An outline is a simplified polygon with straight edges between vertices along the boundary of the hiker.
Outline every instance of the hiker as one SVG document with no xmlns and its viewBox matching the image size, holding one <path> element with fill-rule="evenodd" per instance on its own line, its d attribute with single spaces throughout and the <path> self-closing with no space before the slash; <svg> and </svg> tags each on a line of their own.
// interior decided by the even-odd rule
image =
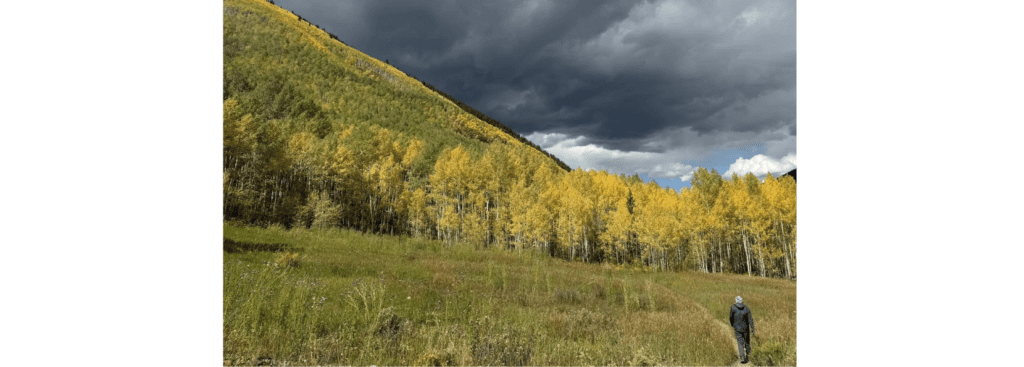
<svg viewBox="0 0 1024 367">
<path fill-rule="evenodd" d="M 729 319 L 731 324 L 734 329 L 739 351 L 739 355 L 742 363 L 748 363 L 750 351 L 751 351 L 750 340 L 751 335 L 754 334 L 754 325 L 750 309 L 742 303 L 742 298 L 738 295 L 735 299 L 735 303 L 731 308 Z"/>
</svg>

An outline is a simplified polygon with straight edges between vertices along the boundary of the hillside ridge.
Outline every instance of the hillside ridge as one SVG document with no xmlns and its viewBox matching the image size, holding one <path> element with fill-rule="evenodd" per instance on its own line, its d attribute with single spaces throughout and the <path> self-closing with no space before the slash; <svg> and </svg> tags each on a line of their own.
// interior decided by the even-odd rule
<svg viewBox="0 0 1024 367">
<path fill-rule="evenodd" d="M 572 170 L 568 165 L 553 155 L 500 122 L 488 116 L 430 84 L 406 73 L 397 67 L 387 62 L 383 62 L 347 44 L 334 34 L 287 9 L 278 6 L 271 0 L 265 0 L 266 4 L 275 8 L 278 12 L 282 12 L 294 17 L 294 19 L 312 29 L 302 30 L 310 32 L 321 32 L 320 36 L 337 42 L 348 51 L 358 54 L 354 59 L 356 68 L 366 71 L 390 83 L 400 90 L 412 90 L 419 84 L 434 95 L 467 113 L 481 123 L 492 126 L 498 130 L 498 134 L 493 133 L 484 135 L 469 133 L 456 129 L 455 131 L 467 137 L 490 144 L 494 139 L 487 136 L 492 134 L 500 136 L 502 141 L 515 144 L 514 142 L 525 144 L 550 159 L 566 173 Z M 313 39 L 314 45 L 323 50 L 329 52 L 327 46 L 321 41 Z"/>
</svg>

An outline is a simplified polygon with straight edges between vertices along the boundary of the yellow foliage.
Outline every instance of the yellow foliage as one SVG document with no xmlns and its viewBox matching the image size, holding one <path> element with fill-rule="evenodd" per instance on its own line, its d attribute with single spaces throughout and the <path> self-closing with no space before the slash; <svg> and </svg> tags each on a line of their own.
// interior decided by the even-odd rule
<svg viewBox="0 0 1024 367">
<path fill-rule="evenodd" d="M 411 166 L 414 161 L 418 158 L 424 149 L 425 143 L 421 140 L 416 139 L 412 139 L 408 144 L 402 158 L 402 165 L 407 168 Z"/>
<path fill-rule="evenodd" d="M 289 150 L 297 160 L 308 156 L 313 150 L 315 146 L 316 137 L 312 134 L 307 132 L 302 132 L 293 134 L 288 143 Z"/>
<path fill-rule="evenodd" d="M 278 267 L 297 267 L 299 264 L 299 254 L 291 252 L 284 252 L 275 259 L 274 265 Z"/>
<path fill-rule="evenodd" d="M 355 156 L 351 149 L 343 145 L 339 145 L 330 158 L 329 167 L 332 173 L 341 176 L 345 176 L 357 171 Z"/>
</svg>

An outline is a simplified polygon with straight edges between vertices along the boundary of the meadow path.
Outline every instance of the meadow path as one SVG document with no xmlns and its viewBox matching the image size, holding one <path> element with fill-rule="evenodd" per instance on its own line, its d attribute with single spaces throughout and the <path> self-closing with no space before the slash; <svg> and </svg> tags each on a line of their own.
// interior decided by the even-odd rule
<svg viewBox="0 0 1024 367">
<path fill-rule="evenodd" d="M 713 315 L 710 311 L 699 303 L 660 284 L 655 285 L 665 294 L 670 295 L 670 297 L 675 298 L 676 302 L 680 302 L 680 299 L 684 299 L 688 303 L 692 304 L 699 308 L 706 316 L 712 319 L 721 327 L 718 329 L 732 341 L 732 352 L 736 359 L 728 366 L 754 366 L 750 363 L 746 364 L 742 364 L 738 354 L 738 349 L 735 342 L 735 338 L 733 328 L 723 321 L 716 318 Z"/>
<path fill-rule="evenodd" d="M 715 319 L 716 323 L 720 325 L 722 332 L 726 334 L 732 340 L 734 340 L 733 349 L 734 354 L 736 354 L 736 360 L 729 366 L 753 366 L 750 363 L 746 364 L 742 364 L 738 354 L 738 348 L 735 344 L 735 339 L 734 332 L 733 328 L 721 320 Z"/>
</svg>

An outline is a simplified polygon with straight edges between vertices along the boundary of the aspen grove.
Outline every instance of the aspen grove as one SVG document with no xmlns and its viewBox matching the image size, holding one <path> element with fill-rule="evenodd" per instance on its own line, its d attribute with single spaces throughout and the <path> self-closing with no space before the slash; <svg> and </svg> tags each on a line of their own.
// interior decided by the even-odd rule
<svg viewBox="0 0 1024 367">
<path fill-rule="evenodd" d="M 346 227 L 374 233 L 416 236 L 488 247 L 496 246 L 513 251 L 541 251 L 568 260 L 645 266 L 657 270 L 694 270 L 713 273 L 728 272 L 769 277 L 796 277 L 796 183 L 789 177 L 776 178 L 769 174 L 763 182 L 752 174 L 724 179 L 716 171 L 699 168 L 693 175 L 692 188 L 677 191 L 640 180 L 638 176 L 617 175 L 602 171 L 576 169 L 566 173 L 551 160 L 525 145 L 494 141 L 477 157 L 461 145 L 442 150 L 426 180 L 418 179 L 411 168 L 423 151 L 424 142 L 374 125 L 363 131 L 352 125 L 321 137 L 307 132 L 283 133 L 269 124 L 255 124 L 252 115 L 239 116 L 237 102 L 230 98 L 224 102 L 224 219 L 254 225 L 280 224 L 289 227 Z"/>
</svg>

